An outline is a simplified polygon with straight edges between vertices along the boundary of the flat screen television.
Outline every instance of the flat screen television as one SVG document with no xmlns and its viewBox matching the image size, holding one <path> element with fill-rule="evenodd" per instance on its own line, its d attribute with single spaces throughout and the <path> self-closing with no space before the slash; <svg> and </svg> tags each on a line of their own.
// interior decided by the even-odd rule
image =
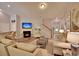
<svg viewBox="0 0 79 59">
<path fill-rule="evenodd" d="M 22 23 L 22 28 L 25 29 L 31 29 L 32 27 L 32 23 Z"/>
</svg>

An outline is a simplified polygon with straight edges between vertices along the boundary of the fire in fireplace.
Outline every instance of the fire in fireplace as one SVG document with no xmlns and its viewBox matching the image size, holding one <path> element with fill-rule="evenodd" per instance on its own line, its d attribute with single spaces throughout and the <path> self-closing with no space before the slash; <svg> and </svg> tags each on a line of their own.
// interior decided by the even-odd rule
<svg viewBox="0 0 79 59">
<path fill-rule="evenodd" d="M 24 38 L 31 37 L 31 31 L 23 31 L 23 36 Z"/>
</svg>

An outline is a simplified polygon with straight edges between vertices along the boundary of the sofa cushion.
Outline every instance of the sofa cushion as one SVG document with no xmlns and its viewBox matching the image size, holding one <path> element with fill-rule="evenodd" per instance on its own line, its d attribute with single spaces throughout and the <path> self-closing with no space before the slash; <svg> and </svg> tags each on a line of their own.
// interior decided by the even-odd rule
<svg viewBox="0 0 79 59">
<path fill-rule="evenodd" d="M 0 56 L 7 56 L 8 55 L 5 47 L 7 45 L 5 45 L 1 43 L 0 44 Z"/>
<path fill-rule="evenodd" d="M 0 43 L 2 38 L 3 40 L 5 37 L 1 35 L 0 36 Z"/>
<path fill-rule="evenodd" d="M 36 45 L 25 43 L 16 43 L 17 48 L 19 48 L 25 50 L 29 52 L 33 52 L 37 47 Z"/>
<path fill-rule="evenodd" d="M 57 41 L 53 41 L 53 45 L 57 47 L 64 48 L 72 49 L 71 48 L 71 44 L 69 43 L 61 42 Z"/>
<path fill-rule="evenodd" d="M 67 39 L 68 42 L 73 43 L 79 43 L 79 32 L 68 32 Z"/>
<path fill-rule="evenodd" d="M 13 43 L 13 41 L 8 39 L 2 38 L 1 40 L 0 38 L 0 42 L 6 45 L 9 45 Z"/>
<path fill-rule="evenodd" d="M 11 32 L 6 35 L 5 34 L 5 38 L 10 39 L 15 39 L 16 33 L 17 32 L 12 32 L 14 31 Z"/>
</svg>

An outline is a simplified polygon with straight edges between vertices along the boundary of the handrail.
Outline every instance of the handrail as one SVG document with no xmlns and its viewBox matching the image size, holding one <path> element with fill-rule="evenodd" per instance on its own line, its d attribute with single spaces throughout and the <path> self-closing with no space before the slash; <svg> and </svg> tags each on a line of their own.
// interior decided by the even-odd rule
<svg viewBox="0 0 79 59">
<path fill-rule="evenodd" d="M 48 29 L 50 32 L 51 30 L 51 39 L 52 37 L 52 29 L 51 29 L 44 24 L 41 24 Z"/>
<path fill-rule="evenodd" d="M 47 26 L 45 24 L 41 24 L 44 26 L 49 30 L 51 31 L 51 29 Z"/>
</svg>

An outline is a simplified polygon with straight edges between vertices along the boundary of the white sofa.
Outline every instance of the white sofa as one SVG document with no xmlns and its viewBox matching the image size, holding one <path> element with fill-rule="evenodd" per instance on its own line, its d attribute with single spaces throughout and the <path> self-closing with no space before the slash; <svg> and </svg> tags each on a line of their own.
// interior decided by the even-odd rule
<svg viewBox="0 0 79 59">
<path fill-rule="evenodd" d="M 67 36 L 67 41 L 70 43 L 75 43 L 75 44 L 79 43 L 79 32 L 69 32 Z"/>
<path fill-rule="evenodd" d="M 57 41 L 53 40 L 53 42 L 54 50 L 53 48 L 54 54 L 62 55 L 63 53 L 63 49 L 71 49 L 71 43 L 73 39 L 72 37 L 74 36 L 70 33 L 72 32 L 68 32 L 67 37 L 67 39 L 65 39 L 69 42 L 65 42 Z"/>
<path fill-rule="evenodd" d="M 57 47 L 67 49 L 71 49 L 71 43 L 67 43 L 58 41 L 53 41 L 53 45 Z"/>
<path fill-rule="evenodd" d="M 74 44 L 76 44 L 79 43 L 79 32 L 68 32 L 68 34 L 67 34 L 67 42 L 60 42 L 60 41 L 55 41 L 53 40 L 53 46 L 54 46 L 60 49 L 60 50 L 58 51 L 58 49 L 54 49 L 55 53 L 62 55 L 63 52 L 62 49 L 71 49 L 71 44 L 75 43 Z M 67 42 L 68 42 L 68 43 Z M 71 52 L 72 52 L 72 51 Z"/>
<path fill-rule="evenodd" d="M 5 56 L 9 55 L 8 52 L 8 51 L 6 47 L 14 43 L 12 40 L 6 39 L 4 37 L 0 37 L 0 56 Z"/>
<path fill-rule="evenodd" d="M 53 48 L 54 46 L 53 51 L 54 54 L 63 55 L 63 49 L 71 49 L 71 43 L 62 42 L 58 41 L 54 41 L 53 39 Z"/>
<path fill-rule="evenodd" d="M 20 43 L 16 42 L 17 43 L 10 46 L 7 47 L 7 48 L 9 52 L 10 56 L 38 56 L 41 49 L 37 47 L 37 46 L 32 44 L 19 42 Z"/>
<path fill-rule="evenodd" d="M 33 41 L 27 44 L 27 43 L 19 43 L 9 39 L 6 39 L 3 36 L 0 36 L 0 56 L 47 56 L 47 55 L 50 55 L 48 54 L 46 49 L 37 48 L 37 46 L 36 46 L 36 40 L 35 41 Z M 34 49 L 34 51 L 32 51 Z M 45 52 L 45 53 L 42 53 Z M 34 49 L 35 48 L 35 49 Z"/>
</svg>

